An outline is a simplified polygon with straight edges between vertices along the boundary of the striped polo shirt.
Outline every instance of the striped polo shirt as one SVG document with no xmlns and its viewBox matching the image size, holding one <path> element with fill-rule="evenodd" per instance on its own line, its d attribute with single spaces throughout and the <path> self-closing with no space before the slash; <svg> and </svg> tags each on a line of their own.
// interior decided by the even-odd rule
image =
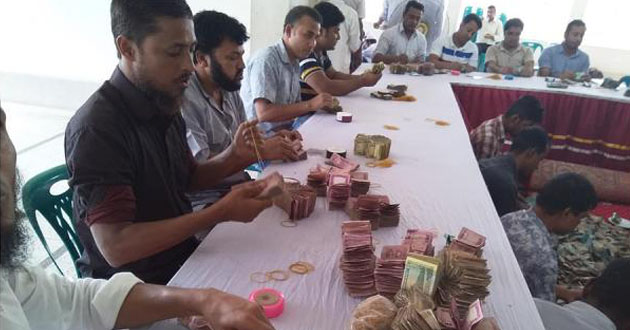
<svg viewBox="0 0 630 330">
<path fill-rule="evenodd" d="M 325 75 L 326 72 L 332 65 L 330 60 L 324 51 L 320 57 L 314 52 L 306 58 L 300 61 L 300 82 L 302 102 L 308 100 L 316 96 L 318 93 L 309 86 L 306 82 L 309 76 L 316 72 L 322 71 Z"/>
<path fill-rule="evenodd" d="M 450 62 L 456 62 L 469 65 L 476 68 L 478 65 L 478 48 L 472 41 L 468 41 L 461 47 L 456 46 L 453 40 L 453 35 L 443 35 L 433 43 L 430 54 L 434 54 L 440 57 L 442 60 Z"/>
</svg>

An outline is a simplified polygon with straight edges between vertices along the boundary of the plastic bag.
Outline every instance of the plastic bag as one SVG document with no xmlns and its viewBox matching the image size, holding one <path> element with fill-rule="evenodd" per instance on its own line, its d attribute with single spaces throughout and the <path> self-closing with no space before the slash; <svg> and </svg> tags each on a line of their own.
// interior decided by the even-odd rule
<svg viewBox="0 0 630 330">
<path fill-rule="evenodd" d="M 395 304 L 384 296 L 376 295 L 365 300 L 358 305 L 353 312 L 351 321 L 350 330 L 389 330 L 392 322 L 397 312 L 397 308 Z"/>
</svg>

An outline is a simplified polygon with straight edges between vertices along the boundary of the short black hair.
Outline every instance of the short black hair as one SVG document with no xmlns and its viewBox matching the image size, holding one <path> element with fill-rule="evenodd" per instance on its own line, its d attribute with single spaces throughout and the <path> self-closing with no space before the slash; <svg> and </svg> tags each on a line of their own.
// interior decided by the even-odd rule
<svg viewBox="0 0 630 330">
<path fill-rule="evenodd" d="M 535 123 L 541 123 L 544 113 L 544 109 L 540 101 L 535 97 L 531 95 L 524 95 L 511 105 L 509 109 L 507 110 L 506 114 L 509 118 L 514 115 L 518 115 L 521 119 L 533 121 Z"/>
<path fill-rule="evenodd" d="M 476 14 L 472 13 L 465 16 L 462 22 L 462 24 L 466 24 L 472 21 L 474 21 L 478 27 L 478 29 L 481 29 L 482 25 L 482 21 L 481 20 Z"/>
<path fill-rule="evenodd" d="M 518 18 L 511 18 L 513 19 L 509 19 L 504 26 L 504 31 L 506 31 L 510 28 L 514 27 L 519 28 L 522 30 L 524 28 L 524 24 L 522 20 Z"/>
<path fill-rule="evenodd" d="M 548 138 L 547 133 L 542 127 L 538 126 L 532 126 L 522 130 L 514 139 L 510 150 L 517 153 L 524 152 L 534 148 L 537 154 L 542 154 L 547 151 L 549 142 Z"/>
<path fill-rule="evenodd" d="M 611 311 L 616 318 L 625 319 L 630 318 L 630 305 L 627 300 L 630 295 L 630 258 L 619 258 L 610 262 L 601 275 L 593 280 L 591 289 L 586 298 L 595 298 L 597 305 Z"/>
<path fill-rule="evenodd" d="M 111 22 L 111 27 L 114 39 L 121 35 L 126 37 L 140 45 L 146 37 L 151 34 L 157 32 L 156 19 L 160 17 L 179 18 L 185 18 L 192 19 L 192 13 L 185 0 L 112 0 L 110 8 Z"/>
<path fill-rule="evenodd" d="M 495 9 L 496 11 L 496 7 L 494 5 L 490 5 L 489 7 L 488 5 L 488 9 Z"/>
<path fill-rule="evenodd" d="M 573 27 L 584 27 L 586 26 L 584 22 L 585 21 L 583 21 L 579 19 L 576 19 L 569 22 L 565 31 L 565 34 L 569 32 Z"/>
<path fill-rule="evenodd" d="M 590 181 L 582 175 L 575 173 L 563 173 L 554 177 L 545 184 L 536 199 L 536 205 L 540 206 L 546 212 L 553 215 L 563 211 L 568 208 L 572 213 L 576 215 L 586 211 L 592 210 L 597 204 L 598 199 L 594 188 Z"/>
<path fill-rule="evenodd" d="M 331 3 L 327 2 L 320 2 L 314 6 L 314 9 L 321 15 L 322 19 L 321 27 L 326 29 L 337 26 L 343 22 L 344 22 L 345 18 L 343 14 L 338 7 Z"/>
<path fill-rule="evenodd" d="M 417 1 L 411 0 L 406 5 L 403 14 L 403 16 L 407 13 L 409 9 L 414 8 L 419 10 L 422 12 L 424 12 L 424 7 L 421 3 Z"/>
<path fill-rule="evenodd" d="M 249 38 L 246 27 L 234 18 L 220 12 L 214 11 L 202 11 L 195 14 L 193 18 L 195 33 L 197 41 L 195 50 L 205 54 L 211 55 L 214 50 L 225 40 L 229 40 L 239 45 L 243 45 Z"/>
<path fill-rule="evenodd" d="M 299 5 L 291 8 L 285 17 L 283 28 L 284 28 L 288 25 L 294 26 L 296 22 L 300 20 L 303 16 L 308 16 L 321 25 L 323 20 L 321 14 L 313 8 L 306 6 Z"/>
</svg>

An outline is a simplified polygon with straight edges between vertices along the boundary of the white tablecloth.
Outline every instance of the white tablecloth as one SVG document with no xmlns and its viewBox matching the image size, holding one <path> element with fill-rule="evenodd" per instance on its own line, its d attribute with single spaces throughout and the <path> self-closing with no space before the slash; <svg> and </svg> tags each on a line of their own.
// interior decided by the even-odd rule
<svg viewBox="0 0 630 330">
<path fill-rule="evenodd" d="M 349 151 L 348 158 L 361 164 L 361 169 L 368 171 L 372 182 L 381 186 L 370 191 L 389 195 L 392 202 L 401 204 L 402 220 L 397 228 L 381 228 L 373 233 L 380 242 L 377 255 L 382 245 L 398 244 L 408 228 L 436 228 L 439 232 L 437 250 L 444 246 L 444 233 L 456 234 L 464 225 L 488 236 L 487 244 L 484 250 L 492 274 L 491 293 L 483 305 L 486 315 L 495 316 L 503 329 L 544 329 L 541 321 L 479 171 L 460 112 L 449 82 L 512 88 L 546 89 L 544 81 L 540 78 L 495 81 L 488 79 L 475 79 L 465 76 L 438 75 L 431 77 L 397 76 L 386 74 L 377 86 L 360 90 L 340 99 L 343 109 L 354 114 L 352 123 L 338 123 L 333 115 L 317 113 L 300 128 L 306 148 L 324 149 L 333 146 L 342 147 Z M 340 224 L 349 217 L 342 211 L 327 211 L 324 198 L 319 197 L 313 214 L 293 229 L 279 225 L 288 216 L 275 206 L 265 211 L 251 224 L 225 223 L 218 225 L 207 237 L 171 281 L 169 285 L 187 287 L 212 287 L 245 297 L 253 290 L 264 287 L 249 280 L 252 272 L 284 269 L 297 260 L 313 263 L 317 269 L 304 277 L 294 274 L 285 282 L 270 282 L 264 285 L 282 291 L 286 298 L 285 313 L 271 322 L 278 329 L 347 329 L 353 308 L 362 300 L 349 297 L 344 287 L 338 264 L 341 252 Z M 351 154 L 356 133 L 383 134 L 393 139 L 390 157 L 398 163 L 391 168 L 373 169 L 363 166 L 368 159 Z M 409 85 L 409 92 L 419 100 L 411 103 L 378 100 L 368 97 L 371 91 L 385 88 L 388 83 L 403 83 Z M 265 173 L 273 171 L 305 181 L 309 168 L 325 161 L 322 156 L 310 154 L 308 161 L 270 166 Z M 620 92 L 576 87 L 563 92 L 583 91 L 592 96 L 625 100 Z M 426 118 L 445 120 L 452 124 L 445 127 L 437 126 Z M 169 321 L 154 325 L 153 329 L 172 328 L 175 322 Z M 391 131 L 383 128 L 384 124 L 397 125 L 401 130 Z"/>
</svg>

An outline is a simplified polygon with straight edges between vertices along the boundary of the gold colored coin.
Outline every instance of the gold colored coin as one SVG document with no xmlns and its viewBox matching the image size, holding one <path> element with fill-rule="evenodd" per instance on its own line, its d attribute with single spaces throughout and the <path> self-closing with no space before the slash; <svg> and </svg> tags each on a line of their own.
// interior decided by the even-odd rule
<svg viewBox="0 0 630 330">
<path fill-rule="evenodd" d="M 289 274 L 286 271 L 282 270 L 274 270 L 265 274 L 270 277 L 272 279 L 278 281 L 284 281 L 288 279 L 289 278 Z"/>
<path fill-rule="evenodd" d="M 259 272 L 255 272 L 251 274 L 250 275 L 250 279 L 252 282 L 261 283 L 265 283 L 271 280 L 271 279 L 268 274 L 268 273 Z"/>
</svg>

